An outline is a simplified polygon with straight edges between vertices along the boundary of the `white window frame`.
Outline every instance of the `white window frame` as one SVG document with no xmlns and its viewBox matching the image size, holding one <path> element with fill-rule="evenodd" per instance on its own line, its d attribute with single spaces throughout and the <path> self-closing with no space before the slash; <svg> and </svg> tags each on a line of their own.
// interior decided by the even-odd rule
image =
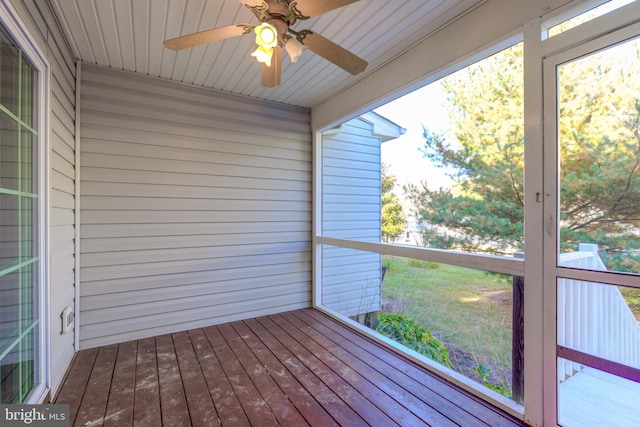
<svg viewBox="0 0 640 427">
<path fill-rule="evenodd" d="M 50 82 L 50 65 L 45 55 L 28 31 L 24 23 L 17 12 L 8 0 L 0 0 L 0 21 L 7 33 L 14 39 L 33 66 L 36 72 L 34 93 L 36 97 L 37 121 L 35 125 L 38 132 L 37 142 L 38 148 L 38 242 L 39 270 L 38 274 L 39 298 L 39 335 L 40 339 L 38 367 L 40 375 L 39 382 L 34 388 L 28 397 L 26 403 L 39 403 L 43 402 L 50 390 L 51 379 L 50 358 L 50 297 L 49 293 L 50 273 L 50 190 L 49 138 L 50 106 L 49 92 Z"/>
<path fill-rule="evenodd" d="M 545 228 L 543 159 L 544 125 L 543 84 L 543 59 L 640 21 L 640 1 L 625 6 L 550 38 L 543 38 L 543 31 L 550 26 L 601 4 L 607 0 L 575 0 L 550 13 L 523 25 L 519 30 L 451 62 L 427 75 L 418 83 L 414 83 L 383 99 L 376 99 L 372 104 L 351 109 L 341 118 L 313 129 L 314 145 L 313 249 L 314 253 L 313 297 L 312 302 L 315 307 L 369 335 L 369 329 L 323 306 L 321 298 L 322 244 L 335 245 L 354 249 L 428 260 L 501 272 L 525 277 L 524 333 L 525 337 L 524 407 L 508 399 L 492 398 L 471 381 L 454 372 L 448 379 L 533 426 L 555 425 L 556 393 L 548 393 L 555 384 L 555 368 L 550 374 L 544 369 L 556 360 L 555 353 L 556 344 L 555 323 L 556 314 L 555 295 L 542 288 L 542 276 L 544 272 L 543 239 Z M 525 245 L 526 261 L 485 258 L 479 266 L 479 256 L 466 254 L 448 254 L 433 249 L 402 247 L 378 243 L 368 243 L 322 237 L 322 132 L 424 85 L 433 82 L 505 47 L 520 33 L 524 42 L 525 152 Z M 443 373 L 442 369 L 431 366 L 418 355 L 411 352 L 408 356 L 429 369 Z M 394 342 L 376 336 L 375 339 L 390 347 L 399 348 Z M 317 122 L 322 123 L 323 115 Z"/>
<path fill-rule="evenodd" d="M 383 345 L 404 353 L 407 357 L 429 370 L 441 375 L 465 390 L 489 402 L 521 420 L 524 416 L 524 406 L 498 393 L 493 391 L 455 371 L 442 366 L 413 351 L 408 350 L 394 341 L 373 333 L 367 328 L 322 304 L 322 245 L 327 245 L 369 252 L 442 263 L 514 276 L 525 276 L 524 260 L 491 255 L 465 253 L 420 247 L 402 246 L 380 242 L 376 243 L 326 237 L 322 235 L 322 132 L 351 119 L 352 115 L 344 119 L 314 131 L 314 213 L 313 238 L 314 258 L 313 294 L 312 302 L 314 307 L 366 334 Z M 488 46 L 476 50 L 447 67 L 425 78 L 420 85 L 412 85 L 413 89 L 429 84 L 522 41 L 524 36 L 518 31 L 504 37 Z M 400 94 L 394 94 L 393 99 L 409 92 L 405 90 Z"/>
<path fill-rule="evenodd" d="M 631 37 L 640 31 L 640 2 L 635 2 L 541 42 L 536 63 L 545 66 L 539 68 L 548 73 L 556 71 L 548 67 L 554 63 L 544 64 L 546 58 L 560 58 L 570 50 L 589 52 L 597 45 L 603 47 L 623 37 Z M 541 405 L 541 425 L 557 426 L 557 372 L 556 365 L 557 331 L 556 316 L 557 312 L 556 269 L 555 264 L 556 256 L 555 237 L 552 239 L 546 239 L 544 251 L 545 261 L 541 263 L 544 279 L 544 284 L 541 312 L 543 316 L 539 325 L 543 333 L 541 377 L 543 382 L 539 397 Z M 634 276 L 605 273 L 595 273 L 587 271 L 578 271 L 569 275 L 561 274 L 570 278 L 574 274 L 582 280 L 600 282 L 622 286 L 634 286 L 638 279 Z M 545 196 L 544 212 L 540 217 L 544 233 L 549 232 L 555 236 L 558 231 L 556 225 L 557 218 L 556 193 L 552 193 L 549 201 Z M 548 108 L 542 111 L 546 125 L 541 126 L 544 130 L 544 144 L 548 150 L 556 146 L 556 115 L 555 108 Z M 555 107 L 555 88 L 545 82 L 546 90 L 542 97 L 553 101 L 545 101 Z M 544 181 L 556 186 L 556 170 L 546 169 Z M 552 225 L 550 230 L 544 230 L 547 223 Z M 543 171 L 542 162 L 538 170 Z M 553 268 L 544 269 L 545 264 Z M 540 91 L 544 90 L 545 86 L 541 86 Z"/>
</svg>

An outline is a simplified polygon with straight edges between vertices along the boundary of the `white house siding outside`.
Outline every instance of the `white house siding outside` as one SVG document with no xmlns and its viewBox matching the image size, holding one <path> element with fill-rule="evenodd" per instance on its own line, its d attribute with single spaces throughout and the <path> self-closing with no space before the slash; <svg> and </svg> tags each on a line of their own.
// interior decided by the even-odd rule
<svg viewBox="0 0 640 427">
<path fill-rule="evenodd" d="M 405 131 L 394 123 L 374 113 L 368 113 L 322 133 L 322 186 L 323 190 L 322 209 L 322 231 L 324 236 L 373 242 L 381 242 L 381 143 L 399 136 Z M 348 317 L 379 311 L 382 305 L 381 292 L 381 255 L 352 249 L 324 246 L 322 254 L 322 304 Z"/>
</svg>

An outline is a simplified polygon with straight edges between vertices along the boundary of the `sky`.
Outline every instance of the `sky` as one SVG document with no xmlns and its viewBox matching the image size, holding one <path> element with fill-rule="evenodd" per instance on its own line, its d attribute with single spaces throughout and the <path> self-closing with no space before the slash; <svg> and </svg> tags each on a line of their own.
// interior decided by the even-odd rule
<svg viewBox="0 0 640 427">
<path fill-rule="evenodd" d="M 389 166 L 389 172 L 397 178 L 398 185 L 396 192 L 400 196 L 402 186 L 411 183 L 417 184 L 422 180 L 428 180 L 430 188 L 435 189 L 448 186 L 451 182 L 444 174 L 442 169 L 436 167 L 418 150 L 424 145 L 423 130 L 423 124 L 431 130 L 439 133 L 445 131 L 449 128 L 449 118 L 445 107 L 447 98 L 438 81 L 428 85 L 374 110 L 377 113 L 406 129 L 406 133 L 399 138 L 382 143 L 382 162 Z"/>
</svg>

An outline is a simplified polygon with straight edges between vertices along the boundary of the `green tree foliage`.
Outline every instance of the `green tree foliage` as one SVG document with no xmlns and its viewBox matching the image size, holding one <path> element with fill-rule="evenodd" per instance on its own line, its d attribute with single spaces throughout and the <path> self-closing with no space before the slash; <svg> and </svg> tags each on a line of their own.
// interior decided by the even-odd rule
<svg viewBox="0 0 640 427">
<path fill-rule="evenodd" d="M 451 232 L 446 237 L 425 234 L 425 243 L 430 246 L 493 253 L 511 252 L 523 246 L 524 185 L 523 172 L 524 159 L 523 76 L 522 45 L 518 44 L 442 80 L 442 85 L 448 96 L 450 117 L 454 131 L 453 135 L 436 134 L 425 128 L 423 154 L 442 167 L 457 184 L 455 189 L 431 189 L 424 183 L 407 189 L 420 219 L 427 224 L 442 226 Z M 638 232 L 640 225 L 640 75 L 636 71 L 640 62 L 637 45 L 626 45 L 624 57 L 613 51 L 566 64 L 559 68 L 559 107 L 561 223 L 561 243 L 565 250 L 573 250 L 579 242 L 597 243 L 603 251 L 601 255 L 611 270 L 640 272 L 640 258 L 633 253 L 640 247 Z"/>
<path fill-rule="evenodd" d="M 455 131 L 452 139 L 424 128 L 425 145 L 422 153 L 439 166 L 446 168 L 446 173 L 458 184 L 455 193 L 449 189 L 430 189 L 427 182 L 406 188 L 420 218 L 425 224 L 441 226 L 450 231 L 449 235 L 424 232 L 423 240 L 427 246 L 497 253 L 523 246 L 523 210 L 524 206 L 523 185 L 523 74 L 522 45 L 520 44 L 445 78 L 442 82 L 450 104 L 449 115 Z"/>
<path fill-rule="evenodd" d="M 396 177 L 389 174 L 387 166 L 383 164 L 381 176 L 382 180 L 382 241 L 389 242 L 399 237 L 405 230 L 405 222 L 406 220 L 401 203 L 393 191 L 397 181 Z"/>
<path fill-rule="evenodd" d="M 562 66 L 559 71 L 559 128 L 561 148 L 561 245 L 570 249 L 581 242 L 598 243 L 602 251 L 601 255 L 610 270 L 640 272 L 640 257 L 632 252 L 640 248 L 640 237 L 637 233 L 640 226 L 640 76 L 634 71 L 640 63 L 640 43 L 631 42 Z"/>
</svg>

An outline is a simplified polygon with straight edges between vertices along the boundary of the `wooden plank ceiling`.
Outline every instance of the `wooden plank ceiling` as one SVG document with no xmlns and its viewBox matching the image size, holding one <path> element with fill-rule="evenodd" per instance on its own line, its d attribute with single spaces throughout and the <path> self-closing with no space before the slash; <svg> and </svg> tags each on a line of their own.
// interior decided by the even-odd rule
<svg viewBox="0 0 640 427">
<path fill-rule="evenodd" d="M 312 19 L 296 23 L 292 28 L 296 30 L 309 29 L 335 42 L 369 62 L 367 70 L 358 76 L 354 76 L 307 50 L 294 65 L 286 56 L 283 63 L 282 84 L 275 88 L 263 88 L 260 84 L 261 67 L 250 54 L 255 48 L 254 37 L 249 35 L 216 42 L 177 52 L 163 48 L 163 40 L 216 27 L 239 23 L 258 24 L 256 17 L 239 0 L 51 0 L 76 57 L 82 61 L 253 97 L 307 107 L 316 106 L 394 58 L 447 23 L 480 4 L 483 0 L 362 0 Z"/>
</svg>

